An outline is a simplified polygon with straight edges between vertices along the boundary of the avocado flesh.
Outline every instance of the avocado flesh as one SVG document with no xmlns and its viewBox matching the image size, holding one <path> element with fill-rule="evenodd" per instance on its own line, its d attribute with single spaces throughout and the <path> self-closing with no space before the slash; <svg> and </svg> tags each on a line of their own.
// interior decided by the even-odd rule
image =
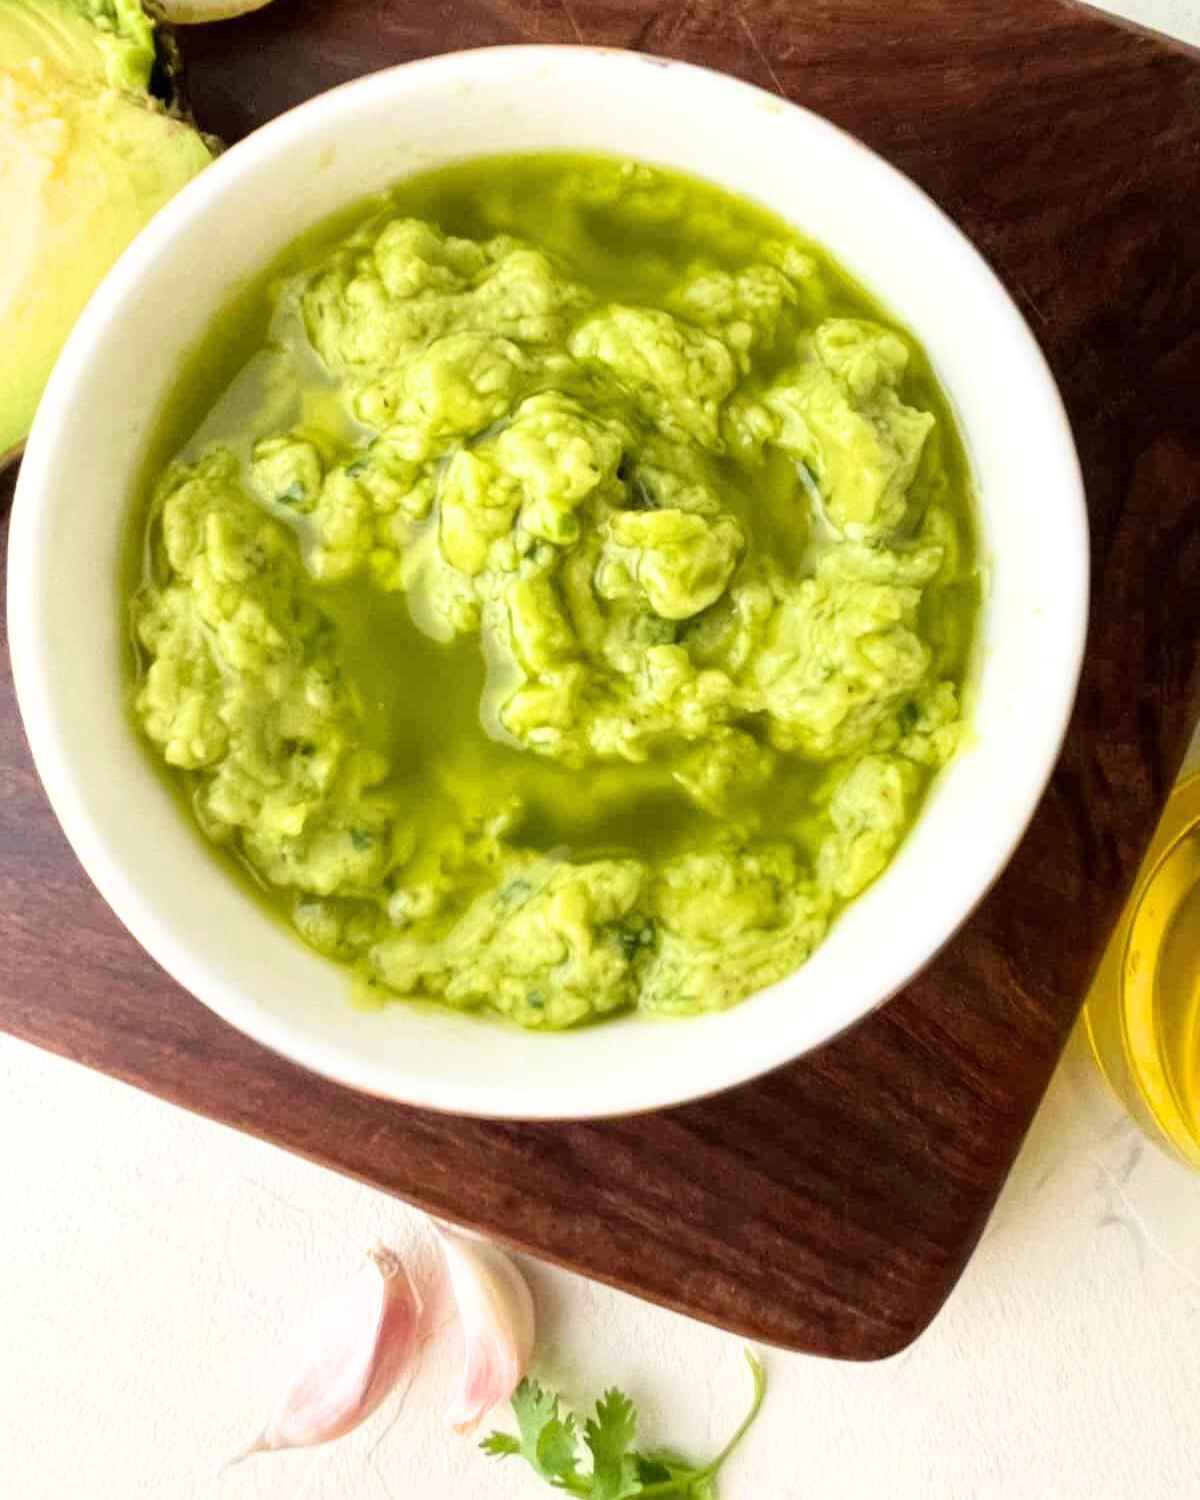
<svg viewBox="0 0 1200 1500">
<path fill-rule="evenodd" d="M 156 56 L 154 26 L 136 0 L 0 0 L 0 324 L 6 332 L 0 351 L 0 455 L 22 443 L 56 356 L 92 291 L 127 244 L 156 211 L 212 158 L 208 144 L 190 124 L 172 117 L 148 91 Z"/>
</svg>

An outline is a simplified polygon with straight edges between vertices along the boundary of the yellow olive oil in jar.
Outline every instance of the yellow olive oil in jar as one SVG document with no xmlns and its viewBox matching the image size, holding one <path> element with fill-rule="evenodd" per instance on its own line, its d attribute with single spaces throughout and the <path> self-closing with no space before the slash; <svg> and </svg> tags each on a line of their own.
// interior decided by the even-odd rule
<svg viewBox="0 0 1200 1500">
<path fill-rule="evenodd" d="M 1084 1021 L 1094 1053 L 1108 1080 L 1138 1122 L 1153 1137 L 1193 1164 L 1200 1166 L 1200 775 L 1197 771 L 1176 787 L 1134 887 L 1133 895 L 1105 955 L 1085 1008 Z"/>
</svg>

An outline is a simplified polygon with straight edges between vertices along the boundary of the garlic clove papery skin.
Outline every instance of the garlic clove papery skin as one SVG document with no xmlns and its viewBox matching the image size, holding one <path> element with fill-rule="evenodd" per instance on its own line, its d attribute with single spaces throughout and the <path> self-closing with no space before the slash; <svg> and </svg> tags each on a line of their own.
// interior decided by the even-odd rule
<svg viewBox="0 0 1200 1500">
<path fill-rule="evenodd" d="M 261 1452 L 313 1446 L 338 1439 L 365 1421 L 389 1394 L 416 1354 L 421 1304 L 404 1267 L 396 1254 L 379 1245 L 369 1250 L 367 1261 L 321 1318 L 296 1374 L 285 1390 L 258 1438 L 242 1457 Z"/>
<path fill-rule="evenodd" d="M 492 1408 L 508 1400 L 523 1376 L 534 1347 L 535 1323 L 533 1300 L 527 1283 L 510 1256 L 490 1242 L 437 1224 L 435 1229 L 443 1255 L 461 1327 L 463 1343 L 463 1367 L 459 1389 L 446 1418 L 459 1433 L 470 1433 Z"/>
</svg>

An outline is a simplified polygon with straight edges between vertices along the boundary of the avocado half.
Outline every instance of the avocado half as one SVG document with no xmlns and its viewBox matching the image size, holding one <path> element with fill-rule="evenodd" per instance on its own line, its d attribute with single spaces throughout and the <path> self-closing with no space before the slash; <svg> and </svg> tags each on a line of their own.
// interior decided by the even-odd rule
<svg viewBox="0 0 1200 1500">
<path fill-rule="evenodd" d="M 92 291 L 129 241 L 162 205 L 213 158 L 217 145 L 194 127 L 179 93 L 179 59 L 173 40 L 152 9 L 135 0 L 0 0 L 0 308 L 0 467 L 19 452 L 55 358 Z"/>
</svg>

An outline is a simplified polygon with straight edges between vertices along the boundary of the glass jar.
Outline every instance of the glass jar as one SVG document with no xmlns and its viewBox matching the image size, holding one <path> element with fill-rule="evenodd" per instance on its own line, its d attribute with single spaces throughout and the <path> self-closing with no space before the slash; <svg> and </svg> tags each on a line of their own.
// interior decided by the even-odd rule
<svg viewBox="0 0 1200 1500">
<path fill-rule="evenodd" d="M 1115 1092 L 1150 1137 L 1191 1164 L 1200 1166 L 1200 774 L 1198 770 L 1177 784 L 1139 874 L 1129 902 L 1102 961 L 1084 1009 L 1084 1027 L 1099 1065 Z"/>
</svg>

